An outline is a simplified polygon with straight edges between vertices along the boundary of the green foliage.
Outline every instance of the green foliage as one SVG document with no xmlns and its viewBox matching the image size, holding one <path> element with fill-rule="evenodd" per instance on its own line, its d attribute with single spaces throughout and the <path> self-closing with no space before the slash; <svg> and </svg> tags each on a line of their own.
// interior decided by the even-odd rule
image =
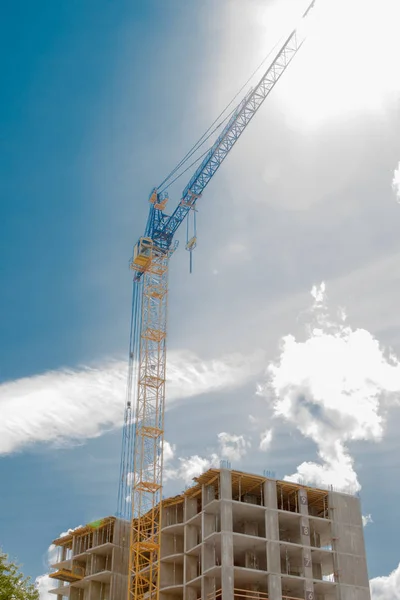
<svg viewBox="0 0 400 600">
<path fill-rule="evenodd" d="M 39 600 L 39 593 L 31 582 L 29 578 L 24 578 L 17 565 L 9 560 L 6 554 L 4 554 L 0 549 L 0 600 Z"/>
</svg>

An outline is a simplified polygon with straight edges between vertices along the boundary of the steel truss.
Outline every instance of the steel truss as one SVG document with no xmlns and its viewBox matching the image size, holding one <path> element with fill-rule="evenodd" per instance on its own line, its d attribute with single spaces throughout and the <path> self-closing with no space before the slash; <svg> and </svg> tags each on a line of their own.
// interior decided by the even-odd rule
<svg viewBox="0 0 400 600">
<path fill-rule="evenodd" d="M 143 281 L 140 347 L 135 422 L 134 467 L 132 490 L 132 511 L 129 574 L 129 599 L 140 600 L 145 597 L 151 600 L 158 597 L 160 566 L 159 562 L 161 518 L 160 504 L 162 497 L 162 485 L 166 364 L 166 338 L 169 252 L 164 252 L 154 246 L 149 264 L 142 276 Z"/>
<path fill-rule="evenodd" d="M 247 126 L 296 55 L 305 41 L 306 34 L 295 28 L 281 47 L 271 64 L 258 83 L 247 95 L 240 104 L 192 177 L 184 190 L 179 204 L 171 216 L 164 215 L 159 223 L 150 234 L 159 246 L 168 248 L 172 242 L 173 237 L 180 225 L 203 192 L 205 188 Z M 304 14 L 303 19 L 307 17 L 316 2 L 313 0 Z"/>
</svg>

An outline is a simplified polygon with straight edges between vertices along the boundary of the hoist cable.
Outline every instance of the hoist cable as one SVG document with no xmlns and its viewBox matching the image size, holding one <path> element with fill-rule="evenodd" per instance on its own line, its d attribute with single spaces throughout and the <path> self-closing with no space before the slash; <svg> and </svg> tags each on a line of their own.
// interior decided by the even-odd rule
<svg viewBox="0 0 400 600">
<path fill-rule="evenodd" d="M 159 190 L 191 157 L 209 138 L 216 131 L 220 128 L 223 124 L 233 113 L 235 109 L 234 109 L 209 133 L 210 131 L 222 116 L 228 109 L 261 68 L 284 38 L 281 36 L 259 65 L 253 72 L 227 105 L 220 113 L 205 132 L 186 154 L 183 158 L 167 176 L 157 188 Z M 164 187 L 161 191 L 165 191 L 173 182 L 171 182 L 168 186 Z M 173 180 L 175 181 L 181 176 L 179 176 Z M 182 172 L 182 174 L 186 172 L 186 170 Z"/>
</svg>

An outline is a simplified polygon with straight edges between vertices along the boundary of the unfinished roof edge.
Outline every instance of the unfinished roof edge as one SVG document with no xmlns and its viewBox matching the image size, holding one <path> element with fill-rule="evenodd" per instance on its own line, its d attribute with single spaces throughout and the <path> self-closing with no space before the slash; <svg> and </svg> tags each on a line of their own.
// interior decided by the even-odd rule
<svg viewBox="0 0 400 600">
<path fill-rule="evenodd" d="M 230 471 L 232 479 L 239 478 L 245 483 L 252 485 L 260 485 L 268 481 L 274 481 L 286 491 L 306 490 L 312 494 L 326 495 L 331 491 L 336 493 L 354 496 L 351 492 L 338 491 L 334 489 L 325 489 L 304 484 L 285 480 L 281 480 L 257 474 L 253 474 L 242 471 L 224 468 Z M 186 497 L 195 497 L 201 493 L 203 485 L 211 485 L 217 480 L 222 468 L 211 468 L 198 476 L 193 478 L 194 485 L 188 488 L 182 493 L 162 500 L 162 505 L 166 507 L 183 502 Z M 98 528 L 103 527 L 116 520 L 116 516 L 109 516 L 71 531 L 66 535 L 55 539 L 52 544 L 58 546 L 63 546 L 72 542 L 73 537 L 85 534 Z"/>
<path fill-rule="evenodd" d="M 288 490 L 305 490 L 311 493 L 316 493 L 327 494 L 331 491 L 340 494 L 354 496 L 355 494 L 349 491 L 343 491 L 332 488 L 333 486 L 324 488 L 308 484 L 285 480 L 281 480 L 263 475 L 249 473 L 228 468 L 231 473 L 232 478 L 239 477 L 254 484 L 261 484 L 267 481 L 275 481 L 278 485 L 282 486 Z M 211 468 L 198 476 L 193 478 L 194 484 L 183 492 L 175 496 L 163 500 L 163 506 L 168 506 L 183 501 L 185 497 L 194 497 L 200 493 L 203 485 L 211 485 L 217 478 L 222 469 L 220 468 Z"/>
<path fill-rule="evenodd" d="M 91 522 L 86 525 L 77 528 L 73 530 L 69 530 L 67 534 L 59 537 L 52 541 L 52 544 L 58 546 L 63 546 L 68 544 L 72 541 L 74 537 L 88 533 L 95 530 L 106 526 L 116 521 L 116 516 L 108 516 Z"/>
</svg>

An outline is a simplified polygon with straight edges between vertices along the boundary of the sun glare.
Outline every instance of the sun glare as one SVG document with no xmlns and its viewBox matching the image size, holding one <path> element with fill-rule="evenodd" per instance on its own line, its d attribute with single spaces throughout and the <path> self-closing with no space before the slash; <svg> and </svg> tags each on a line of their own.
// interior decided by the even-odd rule
<svg viewBox="0 0 400 600">
<path fill-rule="evenodd" d="M 280 99 L 285 104 L 289 114 L 294 115 L 300 121 L 312 124 L 344 112 L 382 109 L 390 95 L 400 93 L 400 38 L 399 34 L 400 12 L 400 0 L 317 0 L 307 27 L 308 40 L 296 60 L 296 64 L 286 82 L 279 90 Z"/>
</svg>

